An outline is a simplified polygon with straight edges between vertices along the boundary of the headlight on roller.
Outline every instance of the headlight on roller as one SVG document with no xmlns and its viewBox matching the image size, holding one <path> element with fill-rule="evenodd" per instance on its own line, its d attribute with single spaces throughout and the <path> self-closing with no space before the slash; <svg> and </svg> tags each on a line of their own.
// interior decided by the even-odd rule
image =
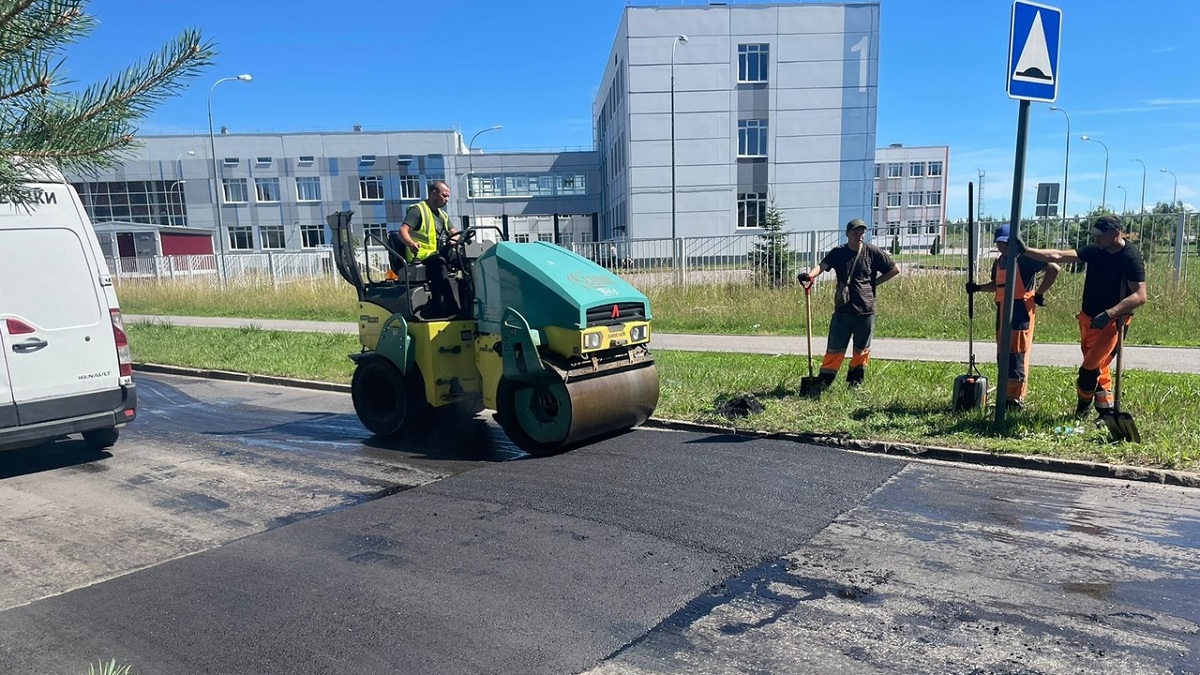
<svg viewBox="0 0 1200 675">
<path fill-rule="evenodd" d="M 631 328 L 630 333 L 630 340 L 633 342 L 643 341 L 647 335 L 647 326 L 642 325 Z"/>
<path fill-rule="evenodd" d="M 584 349 L 596 349 L 600 347 L 602 343 L 602 336 L 599 332 L 584 333 Z"/>
</svg>

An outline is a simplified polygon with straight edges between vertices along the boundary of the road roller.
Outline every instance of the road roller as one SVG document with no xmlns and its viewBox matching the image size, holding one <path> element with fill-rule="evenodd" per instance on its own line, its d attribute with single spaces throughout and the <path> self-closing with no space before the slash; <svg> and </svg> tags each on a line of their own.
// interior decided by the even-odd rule
<svg viewBox="0 0 1200 675">
<path fill-rule="evenodd" d="M 659 377 L 650 351 L 651 315 L 648 299 L 630 284 L 586 258 L 550 242 L 508 242 L 498 228 L 468 228 L 459 233 L 441 257 L 448 261 L 455 303 L 435 301 L 424 263 L 406 263 L 397 232 L 381 238 L 373 233 L 362 237 L 365 256 L 360 259 L 351 225 L 353 211 L 340 211 L 327 217 L 333 235 L 335 264 L 340 275 L 356 289 L 360 353 L 350 355 L 355 367 L 350 390 L 356 414 L 367 429 L 380 437 L 397 437 L 432 424 L 454 424 L 454 416 L 471 416 L 485 409 L 494 410 L 496 420 L 516 446 L 533 455 L 554 454 L 642 424 L 654 412 L 659 396 Z M 388 258 L 391 269 L 378 280 L 361 260 L 371 260 L 371 250 Z M 460 308 L 452 317 L 441 315 L 447 304 Z"/>
</svg>

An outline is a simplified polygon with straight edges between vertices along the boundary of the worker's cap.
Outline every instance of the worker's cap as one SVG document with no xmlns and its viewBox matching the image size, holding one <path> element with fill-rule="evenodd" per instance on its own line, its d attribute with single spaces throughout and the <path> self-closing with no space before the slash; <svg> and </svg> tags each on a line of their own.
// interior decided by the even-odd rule
<svg viewBox="0 0 1200 675">
<path fill-rule="evenodd" d="M 1091 234 L 1096 235 L 1100 235 L 1115 230 L 1122 230 L 1122 225 L 1120 217 L 1112 214 L 1105 214 L 1096 218 L 1090 229 Z"/>
<path fill-rule="evenodd" d="M 1007 243 L 1010 237 L 1011 229 L 1009 224 L 1005 223 L 998 227 L 995 232 L 994 239 L 994 243 Z"/>
<path fill-rule="evenodd" d="M 856 229 L 861 229 L 865 230 L 867 227 L 865 223 L 860 219 L 855 218 L 849 221 L 846 226 L 846 233 Z"/>
</svg>

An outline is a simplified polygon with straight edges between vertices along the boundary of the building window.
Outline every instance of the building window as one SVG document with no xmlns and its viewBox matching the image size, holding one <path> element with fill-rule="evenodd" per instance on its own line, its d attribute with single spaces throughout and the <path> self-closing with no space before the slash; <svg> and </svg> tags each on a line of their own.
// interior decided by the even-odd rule
<svg viewBox="0 0 1200 675">
<path fill-rule="evenodd" d="M 284 229 L 283 225 L 264 225 L 260 227 L 260 241 L 262 250 L 281 249 L 286 248 L 286 243 Z"/>
<path fill-rule="evenodd" d="M 910 192 L 908 195 L 908 206 L 921 206 L 923 203 L 923 196 L 924 196 L 922 192 Z"/>
<path fill-rule="evenodd" d="M 379 201 L 384 199 L 383 180 L 381 176 L 360 176 L 359 180 L 360 194 L 360 200 L 365 201 Z"/>
<path fill-rule="evenodd" d="M 889 235 L 898 235 L 900 227 L 899 221 L 889 221 L 886 223 L 887 233 Z"/>
<path fill-rule="evenodd" d="M 901 192 L 887 192 L 887 207 L 897 207 L 901 206 Z"/>
<path fill-rule="evenodd" d="M 387 232 L 387 227 L 386 223 L 364 223 L 363 227 L 364 233 L 364 242 L 367 242 L 371 245 L 381 245 L 381 242 L 386 242 Z"/>
<path fill-rule="evenodd" d="M 942 193 L 939 189 L 935 191 L 928 191 L 926 194 L 926 205 L 931 206 L 940 206 L 942 199 Z"/>
<path fill-rule="evenodd" d="M 926 220 L 927 234 L 938 234 L 939 230 L 939 224 L 937 220 Z"/>
<path fill-rule="evenodd" d="M 767 146 L 768 124 L 766 119 L 753 119 L 749 120 L 738 120 L 738 157 L 767 157 Z"/>
<path fill-rule="evenodd" d="M 326 246 L 325 227 L 319 224 L 303 224 L 301 228 L 302 247 L 307 248 L 314 248 Z"/>
<path fill-rule="evenodd" d="M 304 165 L 309 165 L 313 164 L 315 160 L 315 156 L 311 155 L 299 155 L 298 160 L 299 164 Z"/>
<path fill-rule="evenodd" d="M 908 233 L 914 235 L 919 234 L 920 228 L 920 221 L 908 221 Z"/>
<path fill-rule="evenodd" d="M 768 81 L 769 44 L 739 44 L 738 49 L 738 83 L 763 83 Z"/>
<path fill-rule="evenodd" d="M 569 232 L 559 234 L 559 245 L 568 246 L 572 245 L 573 239 L 573 233 Z"/>
<path fill-rule="evenodd" d="M 401 200 L 417 200 L 421 199 L 420 188 L 420 180 L 418 176 L 412 175 L 400 175 Z"/>
<path fill-rule="evenodd" d="M 909 175 L 912 177 L 921 177 L 925 176 L 926 165 L 925 162 L 910 162 L 910 168 Z"/>
<path fill-rule="evenodd" d="M 559 194 L 574 195 L 581 195 L 586 193 L 585 174 L 572 174 L 570 175 L 558 175 L 558 185 L 557 190 Z"/>
<path fill-rule="evenodd" d="M 943 175 L 943 161 L 931 161 L 928 165 L 928 175 L 932 177 L 939 177 Z"/>
<path fill-rule="evenodd" d="M 230 250 L 254 250 L 252 226 L 230 226 L 228 229 Z"/>
<path fill-rule="evenodd" d="M 756 228 L 761 226 L 765 221 L 767 201 L 765 191 L 756 193 L 738 193 L 737 206 L 738 211 L 736 228 Z"/>
<path fill-rule="evenodd" d="M 880 193 L 876 192 L 874 196 L 873 208 L 878 209 L 880 206 Z"/>
<path fill-rule="evenodd" d="M 553 243 L 553 232 L 539 232 L 537 236 L 537 241 Z"/>
<path fill-rule="evenodd" d="M 882 165 L 877 162 L 874 166 L 874 177 L 877 179 L 882 176 Z"/>
<path fill-rule="evenodd" d="M 519 175 L 515 176 L 505 176 L 505 188 L 503 194 L 506 196 L 530 196 L 529 185 L 529 177 L 524 175 Z"/>
<path fill-rule="evenodd" d="M 902 163 L 888 163 L 888 178 L 895 178 L 902 177 Z"/>
<path fill-rule="evenodd" d="M 530 235 L 527 233 L 520 233 L 514 235 L 514 243 L 530 243 Z"/>
<path fill-rule="evenodd" d="M 244 178 L 225 178 L 223 182 L 224 202 L 228 204 L 231 203 L 248 203 L 248 181 Z"/>
<path fill-rule="evenodd" d="M 280 183 L 278 177 L 272 177 L 268 178 L 255 178 L 256 194 L 257 202 L 280 202 Z"/>
<path fill-rule="evenodd" d="M 297 200 L 300 202 L 319 202 L 321 199 L 321 192 L 320 177 L 296 177 Z"/>
</svg>

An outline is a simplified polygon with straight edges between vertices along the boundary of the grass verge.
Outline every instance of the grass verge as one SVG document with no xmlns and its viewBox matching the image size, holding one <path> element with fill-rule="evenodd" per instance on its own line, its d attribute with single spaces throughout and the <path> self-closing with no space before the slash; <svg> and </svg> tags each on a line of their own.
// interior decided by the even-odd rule
<svg viewBox="0 0 1200 675">
<path fill-rule="evenodd" d="M 952 413 L 949 404 L 954 378 L 964 370 L 961 364 L 874 360 L 864 386 L 851 392 L 841 381 L 816 401 L 794 395 L 805 366 L 803 357 L 656 351 L 661 383 L 661 398 L 655 417 L 731 425 L 715 411 L 729 397 L 749 393 L 764 403 L 764 412 L 736 421 L 739 428 L 842 436 L 849 438 L 900 441 L 941 446 L 1194 471 L 1200 469 L 1200 422 L 1188 402 L 1200 399 L 1200 375 L 1130 371 L 1125 374 L 1123 404 L 1136 420 L 1145 441 L 1141 444 L 1111 443 L 1106 430 L 1087 423 L 1078 426 L 1067 414 L 1074 407 L 1073 368 L 1033 367 L 1028 409 L 1008 415 L 1009 426 L 1003 435 L 994 433 L 991 415 Z M 359 350 L 356 336 L 268 331 L 256 328 L 207 329 L 136 323 L 128 326 L 136 361 L 348 383 L 354 366 L 346 356 Z M 984 373 L 994 385 L 996 368 L 984 366 Z M 1077 430 L 1066 434 L 1055 430 L 1065 426 Z"/>
</svg>

